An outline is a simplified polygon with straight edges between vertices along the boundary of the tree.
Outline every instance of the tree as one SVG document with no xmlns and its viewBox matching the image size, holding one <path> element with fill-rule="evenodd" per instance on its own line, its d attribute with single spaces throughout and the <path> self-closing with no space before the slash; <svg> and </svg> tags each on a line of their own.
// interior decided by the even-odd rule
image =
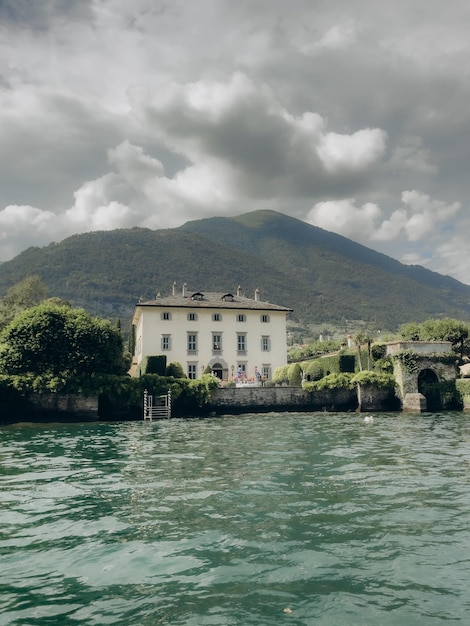
<svg viewBox="0 0 470 626">
<path fill-rule="evenodd" d="M 357 348 L 358 354 L 358 360 L 359 370 L 361 371 L 363 370 L 362 361 L 362 357 L 361 346 L 366 340 L 365 335 L 362 333 L 357 333 L 354 338 L 354 341 Z"/>
<path fill-rule="evenodd" d="M 47 287 L 39 276 L 33 275 L 24 279 L 10 288 L 0 303 L 0 329 L 4 327 L 10 322 L 22 311 L 40 303 L 47 298 Z"/>
<path fill-rule="evenodd" d="M 447 318 L 441 319 L 429 319 L 420 324 L 405 324 L 400 327 L 400 334 L 404 339 L 426 341 L 450 341 L 452 344 L 452 350 L 458 354 L 460 359 L 469 354 L 469 347 L 468 343 L 469 333 L 469 325 L 459 320 Z"/>
<path fill-rule="evenodd" d="M 21 312 L 0 334 L 0 372 L 8 374 L 23 374 L 59 376 L 64 380 L 71 380 L 77 377 L 98 374 L 124 374 L 129 366 L 129 360 L 124 356 L 121 333 L 106 320 L 92 317 L 83 309 L 75 309 L 49 301 Z"/>
</svg>

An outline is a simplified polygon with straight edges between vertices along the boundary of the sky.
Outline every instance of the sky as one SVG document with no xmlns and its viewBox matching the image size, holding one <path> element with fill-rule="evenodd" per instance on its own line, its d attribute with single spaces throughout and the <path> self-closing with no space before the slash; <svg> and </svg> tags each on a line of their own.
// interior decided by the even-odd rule
<svg viewBox="0 0 470 626">
<path fill-rule="evenodd" d="M 177 227 L 190 220 L 214 216 L 233 216 L 261 209 L 272 209 L 345 236 L 405 263 L 418 264 L 470 284 L 470 36 L 470 3 L 466 0 L 396 0 L 392 3 L 369 0 L 102 0 L 0 0 L 0 261 L 9 260 L 30 246 L 43 246 L 76 233 L 138 226 L 156 229 Z"/>
</svg>

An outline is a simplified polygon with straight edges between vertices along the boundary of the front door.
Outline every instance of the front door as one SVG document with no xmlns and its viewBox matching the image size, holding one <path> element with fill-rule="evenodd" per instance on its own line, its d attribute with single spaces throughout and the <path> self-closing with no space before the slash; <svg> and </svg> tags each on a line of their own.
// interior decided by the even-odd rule
<svg viewBox="0 0 470 626">
<path fill-rule="evenodd" d="M 223 368 L 221 364 L 219 363 L 215 363 L 212 367 L 212 373 L 217 377 L 222 380 L 223 378 Z"/>
</svg>

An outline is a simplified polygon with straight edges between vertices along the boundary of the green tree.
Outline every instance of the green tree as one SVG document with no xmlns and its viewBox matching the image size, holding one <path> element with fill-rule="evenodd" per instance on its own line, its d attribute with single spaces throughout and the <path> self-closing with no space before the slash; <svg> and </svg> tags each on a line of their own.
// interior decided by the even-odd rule
<svg viewBox="0 0 470 626">
<path fill-rule="evenodd" d="M 0 372 L 12 375 L 29 375 L 59 377 L 65 382 L 81 376 L 91 376 L 97 374 L 124 374 L 129 366 L 129 359 L 124 355 L 121 333 L 106 320 L 92 317 L 83 309 L 75 309 L 49 301 L 21 312 L 0 334 Z"/>
<path fill-rule="evenodd" d="M 175 378 L 186 378 L 186 374 L 185 374 L 182 366 L 180 363 L 175 361 L 167 365 L 166 370 L 166 376 L 169 376 Z"/>
<path fill-rule="evenodd" d="M 420 324 L 405 324 L 401 326 L 399 330 L 400 334 L 404 339 L 426 341 L 450 341 L 452 344 L 452 350 L 458 354 L 461 360 L 464 355 L 470 354 L 469 347 L 469 325 L 461 321 L 450 318 L 445 318 L 441 319 L 429 319 Z"/>
<path fill-rule="evenodd" d="M 363 370 L 362 359 L 362 355 L 361 348 L 362 344 L 366 342 L 366 338 L 364 333 L 357 333 L 354 338 L 354 341 L 357 349 L 358 355 L 358 360 L 359 370 L 361 371 Z"/>
<path fill-rule="evenodd" d="M 0 329 L 5 327 L 9 323 L 22 311 L 40 303 L 47 298 L 47 287 L 39 276 L 33 275 L 24 279 L 10 288 L 0 303 Z"/>
</svg>

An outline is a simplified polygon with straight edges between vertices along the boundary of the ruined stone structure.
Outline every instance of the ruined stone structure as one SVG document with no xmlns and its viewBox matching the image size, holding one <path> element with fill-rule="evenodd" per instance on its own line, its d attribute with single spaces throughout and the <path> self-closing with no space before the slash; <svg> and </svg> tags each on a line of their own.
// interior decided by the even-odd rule
<svg viewBox="0 0 470 626">
<path fill-rule="evenodd" d="M 446 342 L 401 341 L 388 344 L 386 355 L 392 357 L 395 379 L 397 383 L 397 392 L 402 404 L 402 409 L 409 411 L 434 411 L 452 408 L 455 398 L 453 388 L 458 372 L 456 356 L 452 352 L 452 343 Z"/>
</svg>

